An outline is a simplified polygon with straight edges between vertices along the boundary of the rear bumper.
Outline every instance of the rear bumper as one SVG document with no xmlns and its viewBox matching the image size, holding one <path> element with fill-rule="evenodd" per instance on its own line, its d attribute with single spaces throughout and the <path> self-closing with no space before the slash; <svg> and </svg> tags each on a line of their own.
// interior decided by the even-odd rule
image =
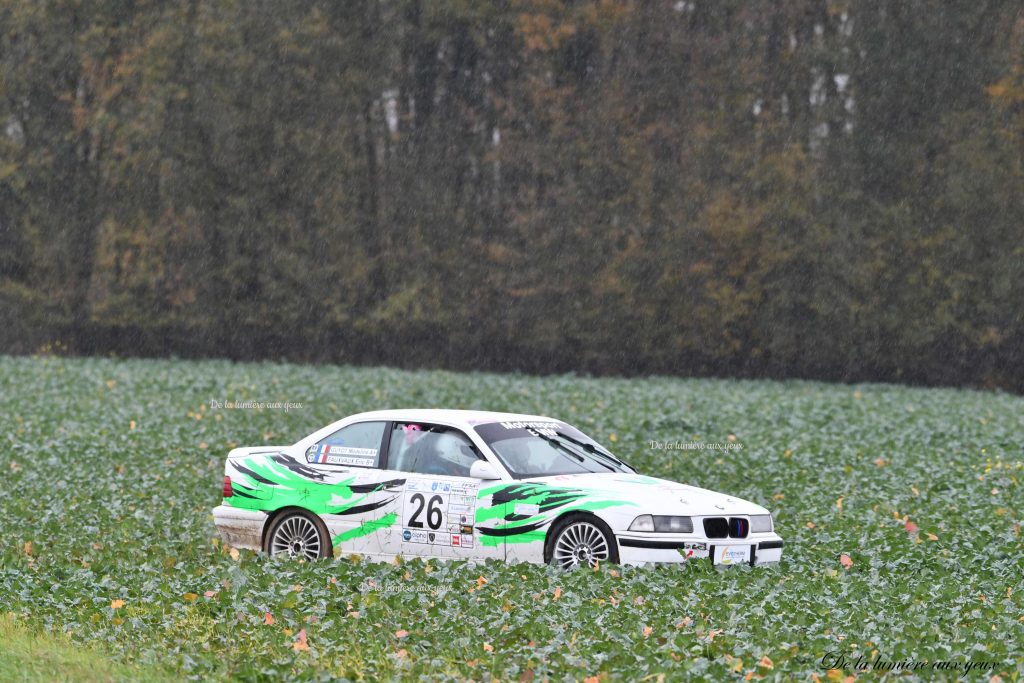
<svg viewBox="0 0 1024 683">
<path fill-rule="evenodd" d="M 783 539 L 775 534 L 762 534 L 746 539 L 684 539 L 668 534 L 633 534 L 617 537 L 621 564 L 669 563 L 681 563 L 694 559 L 708 559 L 714 556 L 717 564 L 722 565 L 722 550 L 727 547 L 734 551 L 730 554 L 735 557 L 739 552 L 743 552 L 744 563 L 754 566 L 759 566 L 775 564 L 780 561 L 783 547 Z M 735 560 L 730 564 L 739 564 Z"/>
<path fill-rule="evenodd" d="M 261 544 L 263 529 L 268 516 L 265 512 L 240 509 L 225 505 L 221 505 L 213 509 L 214 522 L 223 539 L 228 545 L 239 548 L 246 548 L 258 551 L 262 549 Z"/>
</svg>

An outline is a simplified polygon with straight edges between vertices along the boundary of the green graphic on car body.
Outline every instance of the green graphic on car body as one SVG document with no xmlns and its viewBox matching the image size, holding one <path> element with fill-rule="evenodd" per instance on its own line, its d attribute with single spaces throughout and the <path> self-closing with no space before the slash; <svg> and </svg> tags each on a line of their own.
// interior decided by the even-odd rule
<svg viewBox="0 0 1024 683">
<path fill-rule="evenodd" d="M 326 481 L 326 474 L 282 454 L 267 456 L 259 455 L 231 461 L 236 474 L 231 481 L 235 495 L 224 500 L 226 505 L 246 509 L 270 511 L 288 507 L 301 507 L 319 515 L 350 515 L 367 513 L 389 505 L 397 499 L 407 480 L 399 479 L 356 485 L 354 476 L 337 481 Z M 478 490 L 477 498 L 482 504 L 477 507 L 474 520 L 481 546 L 495 547 L 505 544 L 524 544 L 545 540 L 548 529 L 557 516 L 576 511 L 593 511 L 616 506 L 635 506 L 636 502 L 600 496 L 600 492 L 552 486 L 545 483 L 522 482 L 513 484 L 503 483 Z M 377 519 L 372 519 L 333 537 L 335 545 L 371 534 L 400 523 L 397 512 L 390 512 Z M 369 499 L 380 491 L 394 494 L 375 500 Z"/>
<path fill-rule="evenodd" d="M 398 491 L 405 483 L 404 478 L 356 485 L 354 476 L 335 482 L 327 482 L 325 474 L 280 454 L 271 457 L 255 456 L 231 461 L 236 474 L 232 482 L 233 494 L 224 504 L 239 508 L 269 511 L 289 507 L 300 507 L 320 515 L 350 515 L 366 513 L 387 506 L 398 498 Z M 356 527 L 332 537 L 335 545 L 371 534 L 395 524 L 399 518 L 396 512 L 390 512 L 377 519 L 368 520 Z M 373 494 L 386 491 L 395 494 L 375 501 L 368 501 Z"/>
<path fill-rule="evenodd" d="M 486 546 L 495 546 L 505 543 L 528 543 L 545 540 L 549 526 L 557 516 L 574 511 L 593 511 L 611 507 L 637 504 L 631 501 L 595 497 L 594 493 L 578 489 L 553 487 L 539 483 L 502 484 L 479 491 L 479 498 L 491 497 L 492 506 L 478 507 L 475 520 L 481 536 L 479 541 Z M 526 513 L 516 512 L 517 508 L 537 508 L 535 512 Z M 502 526 L 479 526 L 483 523 L 505 521 Z"/>
<path fill-rule="evenodd" d="M 340 515 L 365 513 L 385 506 L 397 498 L 397 490 L 405 483 L 404 479 L 357 485 L 353 476 L 336 482 L 326 482 L 324 474 L 281 455 L 268 458 L 257 456 L 231 462 L 238 475 L 232 480 L 233 496 L 225 500 L 225 504 L 246 509 L 271 510 L 292 506 L 302 507 L 314 513 Z M 382 491 L 394 492 L 393 496 L 364 504 L 373 494 Z"/>
<path fill-rule="evenodd" d="M 333 539 L 333 544 L 336 546 L 341 543 L 365 536 L 386 528 L 396 523 L 398 516 L 396 512 L 390 512 L 379 519 L 366 521 L 360 526 L 337 535 Z"/>
</svg>

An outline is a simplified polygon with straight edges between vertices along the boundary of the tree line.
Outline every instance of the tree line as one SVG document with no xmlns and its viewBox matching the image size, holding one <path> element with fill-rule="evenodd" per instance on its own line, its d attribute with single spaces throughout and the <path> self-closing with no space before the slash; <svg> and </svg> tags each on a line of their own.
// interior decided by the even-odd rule
<svg viewBox="0 0 1024 683">
<path fill-rule="evenodd" d="M 783 0 L 779 2 L 555 0 L 350 0 L 343 2 L 228 0 L 0 2 L 0 351 L 212 356 L 556 372 L 802 377 L 1024 388 L 1024 14 L 1017 2 Z"/>
</svg>

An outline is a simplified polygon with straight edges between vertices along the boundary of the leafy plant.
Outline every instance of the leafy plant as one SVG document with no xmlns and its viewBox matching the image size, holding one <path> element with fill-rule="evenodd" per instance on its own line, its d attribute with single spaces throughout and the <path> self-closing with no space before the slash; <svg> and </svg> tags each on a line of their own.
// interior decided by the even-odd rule
<svg viewBox="0 0 1024 683">
<path fill-rule="evenodd" d="M 389 369 L 202 362 L 0 357 L 0 406 L 7 426 L 0 455 L 0 604 L 34 629 L 66 633 L 74 642 L 102 647 L 126 663 L 161 666 L 193 679 L 386 679 L 391 678 L 561 680 L 598 676 L 602 680 L 705 678 L 825 679 L 822 657 L 994 661 L 1003 680 L 1021 679 L 1024 549 L 1021 537 L 1024 399 L 1006 394 L 874 385 L 664 379 L 629 380 L 397 371 Z M 219 502 L 223 457 L 235 445 L 289 443 L 330 421 L 361 410 L 404 405 L 505 410 L 558 416 L 593 435 L 644 472 L 735 494 L 769 506 L 787 546 L 778 568 L 714 570 L 701 561 L 678 567 L 600 567 L 598 571 L 567 573 L 539 566 L 414 560 L 390 565 L 342 559 L 311 564 L 277 560 L 225 547 L 218 539 L 209 510 Z M 210 408 L 210 401 L 302 403 L 292 410 Z M 650 441 L 741 445 L 739 450 L 653 450 Z"/>
</svg>

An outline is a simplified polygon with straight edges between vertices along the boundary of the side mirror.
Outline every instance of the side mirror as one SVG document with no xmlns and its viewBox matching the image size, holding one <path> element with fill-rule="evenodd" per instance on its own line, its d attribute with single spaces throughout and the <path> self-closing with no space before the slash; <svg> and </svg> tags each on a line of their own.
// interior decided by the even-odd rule
<svg viewBox="0 0 1024 683">
<path fill-rule="evenodd" d="M 470 477 L 483 480 L 496 480 L 501 478 L 494 465 L 489 462 L 482 460 L 477 460 L 472 463 L 470 470 Z"/>
</svg>

